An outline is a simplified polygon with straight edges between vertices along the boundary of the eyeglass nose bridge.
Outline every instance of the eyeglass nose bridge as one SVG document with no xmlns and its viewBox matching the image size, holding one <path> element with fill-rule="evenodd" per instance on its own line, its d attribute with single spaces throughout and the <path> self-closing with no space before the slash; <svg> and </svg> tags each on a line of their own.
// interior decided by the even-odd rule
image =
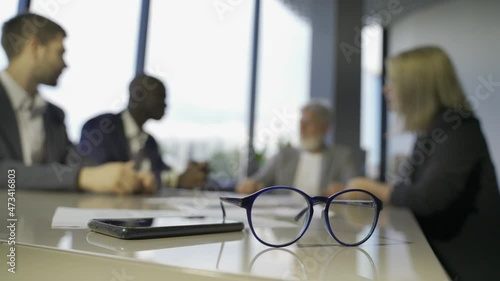
<svg viewBox="0 0 500 281">
<path fill-rule="evenodd" d="M 326 205 L 328 202 L 328 197 L 322 196 L 314 196 L 316 197 L 312 197 L 311 200 L 313 206 L 321 204 L 325 205 L 325 207 L 321 212 L 321 216 L 322 220 L 325 220 L 325 215 Z M 330 232 L 327 225 L 324 223 L 323 222 L 323 226 L 327 232 Z"/>
<path fill-rule="evenodd" d="M 311 197 L 311 202 L 313 207 L 314 206 L 320 204 L 325 204 L 325 206 L 328 200 L 328 197 L 322 196 L 313 196 L 315 197 Z"/>
<path fill-rule="evenodd" d="M 298 213 L 295 217 L 295 221 L 299 220 L 306 214 L 309 209 L 311 212 L 309 215 L 309 219 L 305 221 L 304 229 L 303 229 L 302 233 L 297 240 L 305 233 L 311 222 L 311 220 L 314 215 L 314 206 L 317 205 L 321 204 L 325 205 L 321 213 L 321 219 L 326 222 L 322 224 L 324 228 L 328 233 L 331 233 L 331 230 L 329 230 L 329 227 L 326 221 L 328 217 L 325 217 L 325 214 L 326 206 L 328 203 L 329 198 L 324 196 L 313 196 L 315 197 L 310 197 L 310 203 L 311 205 L 305 208 Z"/>
<path fill-rule="evenodd" d="M 326 205 L 328 202 L 328 197 L 322 196 L 315 196 L 311 198 L 312 206 L 323 204 L 325 207 L 321 212 L 321 217 L 323 221 L 325 220 L 325 216 Z M 323 223 L 323 226 L 325 230 L 329 233 L 330 231 L 326 223 Z"/>
<path fill-rule="evenodd" d="M 314 210 L 312 207 L 319 204 L 326 204 L 328 200 L 328 198 L 324 196 L 313 196 L 315 197 L 311 197 L 310 200 L 311 207 L 307 207 L 301 210 L 294 218 L 295 221 L 297 221 L 303 217 L 310 208 L 311 212 L 310 216 L 312 217 L 314 214 Z"/>
</svg>

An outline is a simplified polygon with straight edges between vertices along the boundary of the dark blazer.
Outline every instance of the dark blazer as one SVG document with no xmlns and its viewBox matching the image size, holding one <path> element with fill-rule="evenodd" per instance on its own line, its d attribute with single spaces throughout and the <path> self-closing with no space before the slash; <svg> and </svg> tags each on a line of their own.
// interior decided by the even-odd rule
<svg viewBox="0 0 500 281">
<path fill-rule="evenodd" d="M 7 183 L 7 169 L 16 169 L 16 188 L 23 189 L 45 189 L 62 190 L 60 189 L 72 190 L 76 189 L 82 159 L 76 153 L 73 145 L 68 139 L 64 122 L 64 112 L 55 105 L 48 103 L 43 115 L 45 131 L 45 159 L 44 164 L 37 164 L 28 167 L 24 165 L 19 131 L 16 116 L 4 87 L 0 81 L 0 168 L 2 181 Z M 6 184 L 1 184 L 2 188 L 6 188 Z"/>
<path fill-rule="evenodd" d="M 97 165 L 116 161 L 125 162 L 131 160 L 136 160 L 131 158 L 130 146 L 126 137 L 123 122 L 120 114 L 114 114 L 108 113 L 92 118 L 84 124 L 79 145 L 79 152 L 86 157 L 85 163 L 91 165 Z M 150 160 L 152 171 L 160 184 L 160 175 L 162 171 L 171 169 L 163 162 L 156 140 L 150 135 L 148 135 L 142 155 Z"/>
<path fill-rule="evenodd" d="M 261 168 L 251 178 L 265 186 L 280 185 L 292 186 L 293 184 L 301 152 L 297 149 L 292 147 L 284 147 Z M 336 145 L 326 148 L 323 154 L 320 184 L 321 189 L 325 189 L 333 181 L 337 181 L 345 183 L 352 178 L 361 174 L 356 168 L 351 151 L 348 147 Z"/>
<path fill-rule="evenodd" d="M 464 117 L 451 110 L 442 110 L 435 118 L 427 132 L 418 138 L 412 155 L 406 163 L 406 168 L 402 170 L 411 172 L 402 176 L 403 182 L 396 185 L 391 197 L 391 203 L 396 206 L 409 207 L 414 213 L 431 246 L 442 263 L 454 280 L 500 280 L 500 196 L 494 167 L 490 158 L 489 151 L 478 120 L 471 114 Z"/>
</svg>

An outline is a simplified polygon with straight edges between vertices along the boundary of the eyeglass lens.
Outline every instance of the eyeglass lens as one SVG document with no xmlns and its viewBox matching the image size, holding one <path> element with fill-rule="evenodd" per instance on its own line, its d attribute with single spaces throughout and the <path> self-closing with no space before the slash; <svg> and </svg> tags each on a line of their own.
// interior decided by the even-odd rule
<svg viewBox="0 0 500 281">
<path fill-rule="evenodd" d="M 356 244 L 363 241 L 369 237 L 375 226 L 375 222 L 377 210 L 377 206 L 373 197 L 364 192 L 356 191 L 350 191 L 334 198 L 328 206 L 328 221 L 330 228 L 337 239 L 346 244 Z"/>
<path fill-rule="evenodd" d="M 256 197 L 251 210 L 250 218 L 255 236 L 260 240 L 270 245 L 277 246 L 282 246 L 291 243 L 301 236 L 308 223 L 310 213 L 309 200 L 300 193 L 296 191 L 285 189 L 271 189 L 262 193 Z M 329 226 L 336 239 L 345 244 L 351 245 L 363 242 L 370 236 L 375 226 L 377 207 L 374 198 L 365 192 L 355 191 L 350 191 L 335 197 L 327 207 L 327 226 Z M 276 194 L 287 195 L 277 197 Z M 278 208 L 275 207 L 279 204 Z"/>
<path fill-rule="evenodd" d="M 306 226 L 310 215 L 309 210 L 309 202 L 303 195 L 297 192 L 288 190 L 275 190 L 266 191 L 260 194 L 255 200 L 252 207 L 251 216 L 251 223 L 253 227 L 254 233 L 260 240 L 271 245 L 278 246 L 290 243 L 300 236 Z M 297 214 L 305 209 L 305 214 L 296 219 Z M 277 193 L 286 196 L 275 197 Z M 276 203 L 280 203 L 280 207 L 276 208 Z M 284 202 L 276 202 L 278 200 Z"/>
</svg>

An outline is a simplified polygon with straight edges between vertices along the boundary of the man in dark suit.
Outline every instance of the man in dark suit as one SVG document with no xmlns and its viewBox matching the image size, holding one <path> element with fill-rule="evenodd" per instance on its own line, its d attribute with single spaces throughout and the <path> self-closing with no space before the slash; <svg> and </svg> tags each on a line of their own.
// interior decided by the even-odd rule
<svg viewBox="0 0 500 281">
<path fill-rule="evenodd" d="M 86 156 L 86 162 L 94 164 L 101 164 L 116 161 L 124 162 L 134 160 L 136 164 L 136 169 L 142 171 L 151 171 L 155 176 L 158 185 L 189 188 L 202 186 L 206 178 L 205 165 L 198 163 L 191 163 L 183 174 L 178 175 L 163 162 L 158 145 L 154 138 L 143 130 L 143 126 L 147 120 L 159 120 L 165 115 L 167 90 L 164 84 L 158 79 L 148 75 L 143 74 L 135 77 L 129 85 L 129 101 L 127 109 L 117 114 L 108 113 L 94 117 L 83 125 L 79 148 Z M 104 123 L 109 123 L 115 130 L 95 137 L 91 132 L 95 131 Z"/>
<path fill-rule="evenodd" d="M 61 73 L 66 67 L 63 57 L 65 51 L 63 43 L 66 33 L 61 26 L 41 16 L 27 13 L 15 17 L 3 24 L 2 45 L 9 61 L 8 68 L 0 73 L 0 166 L 3 182 L 7 182 L 8 175 L 15 175 L 16 187 L 20 189 L 81 190 L 99 192 L 125 194 L 135 192 L 140 189 L 153 189 L 154 185 L 149 175 L 136 173 L 133 169 L 133 163 L 115 163 L 94 167 L 82 167 L 82 158 L 79 152 L 68 139 L 64 122 L 64 112 L 56 106 L 44 100 L 38 93 L 38 85 L 42 84 L 55 86 Z M 110 130 L 108 124 L 102 124 L 101 131 Z"/>
</svg>

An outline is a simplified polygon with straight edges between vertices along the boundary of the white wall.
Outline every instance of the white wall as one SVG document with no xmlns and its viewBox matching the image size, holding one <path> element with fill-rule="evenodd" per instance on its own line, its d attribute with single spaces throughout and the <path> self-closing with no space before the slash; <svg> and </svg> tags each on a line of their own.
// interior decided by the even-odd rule
<svg viewBox="0 0 500 281">
<path fill-rule="evenodd" d="M 480 0 L 476 1 L 464 0 L 450 0 L 415 12 L 393 23 L 389 28 L 389 55 L 395 54 L 406 49 L 429 44 L 438 45 L 445 49 L 451 57 L 454 63 L 465 92 L 476 106 L 476 112 L 481 122 L 497 172 L 497 178 L 500 178 L 500 16 L 500 0 Z M 389 159 L 396 153 L 411 151 L 413 137 L 407 135 L 405 136 L 391 137 L 388 143 Z M 481 85 L 480 76 L 486 80 L 490 77 L 497 85 L 492 87 L 489 95 L 483 87 L 477 95 L 476 88 Z"/>
</svg>

